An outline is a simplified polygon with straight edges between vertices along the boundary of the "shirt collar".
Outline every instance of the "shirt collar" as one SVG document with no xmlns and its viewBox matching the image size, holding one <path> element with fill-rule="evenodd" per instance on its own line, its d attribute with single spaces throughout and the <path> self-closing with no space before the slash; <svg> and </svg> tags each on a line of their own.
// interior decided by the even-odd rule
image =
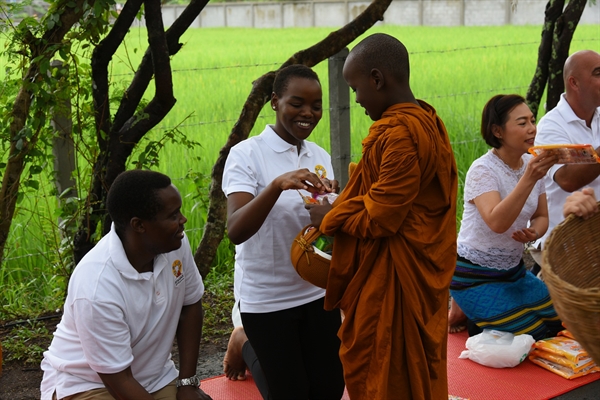
<svg viewBox="0 0 600 400">
<path fill-rule="evenodd" d="M 266 125 L 265 129 L 260 135 L 260 137 L 271 149 L 277 153 L 283 153 L 292 149 L 296 150 L 297 149 L 296 145 L 291 144 L 282 139 L 274 130 L 272 125 Z M 306 143 L 303 141 L 300 153 L 302 156 L 305 152 L 309 157 L 313 154 L 307 150 Z"/>
<path fill-rule="evenodd" d="M 584 124 L 587 124 L 584 120 L 578 117 L 574 112 L 566 99 L 565 93 L 562 93 L 559 101 L 556 107 L 567 123 L 577 122 L 578 121 Z M 597 108 L 594 113 L 593 120 L 597 120 L 600 116 Z"/>
<path fill-rule="evenodd" d="M 125 278 L 133 280 L 148 280 L 152 274 L 138 272 L 131 264 L 128 259 L 121 240 L 116 232 L 114 223 L 112 223 L 110 232 L 108 234 L 109 246 L 108 250 L 114 266 Z M 161 254 L 155 257 L 154 262 L 153 274 L 158 275 L 165 265 L 164 260 L 164 255 Z"/>
</svg>

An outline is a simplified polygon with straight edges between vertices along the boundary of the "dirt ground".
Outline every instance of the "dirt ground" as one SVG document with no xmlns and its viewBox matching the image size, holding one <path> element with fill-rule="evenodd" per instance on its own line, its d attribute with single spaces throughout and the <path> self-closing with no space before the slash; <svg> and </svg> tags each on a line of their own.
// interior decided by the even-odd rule
<svg viewBox="0 0 600 400">
<path fill-rule="evenodd" d="M 3 362 L 3 370 L 0 379 L 0 400 L 25 400 L 40 399 L 40 392 L 39 388 L 42 377 L 42 373 L 38 365 L 27 364 L 13 361 L 7 362 Z M 216 376 L 222 374 L 222 361 L 226 350 L 228 335 L 215 337 L 205 338 L 202 340 L 198 362 L 197 372 L 201 379 Z M 50 331 L 54 331 L 55 325 L 60 321 L 56 319 L 45 322 Z M 8 330 L 0 326 L 0 341 L 4 339 L 9 332 Z M 176 345 L 174 345 L 173 354 L 173 358 L 176 364 L 178 363 L 178 354 Z M 36 343 L 43 347 L 47 348 L 50 343 Z"/>
</svg>

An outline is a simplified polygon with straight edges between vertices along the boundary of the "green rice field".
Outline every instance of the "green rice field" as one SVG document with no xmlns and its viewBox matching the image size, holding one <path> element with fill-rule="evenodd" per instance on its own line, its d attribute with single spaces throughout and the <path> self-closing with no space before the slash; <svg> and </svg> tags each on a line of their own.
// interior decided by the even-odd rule
<svg viewBox="0 0 600 400">
<path fill-rule="evenodd" d="M 269 71 L 276 69 L 294 53 L 310 46 L 326 37 L 332 30 L 321 28 L 289 29 L 251 29 L 220 28 L 216 29 L 190 29 L 182 39 L 184 46 L 172 59 L 174 90 L 177 103 L 173 109 L 151 134 L 150 138 L 159 139 L 162 133 L 176 126 L 189 138 L 202 144 L 201 148 L 189 149 L 182 146 L 166 145 L 157 169 L 171 176 L 184 197 L 184 212 L 188 218 L 187 229 L 193 247 L 199 243 L 206 215 L 208 177 L 220 149 L 224 144 L 250 90 L 252 81 Z M 488 150 L 479 133 L 480 112 L 486 101 L 497 93 L 516 93 L 524 95 L 534 73 L 542 26 L 470 27 L 406 27 L 376 26 L 369 33 L 384 32 L 399 38 L 407 47 L 411 55 L 411 84 L 415 95 L 433 105 L 446 124 L 453 146 L 460 174 L 460 186 L 471 162 Z M 56 200 L 48 183 L 36 193 L 29 193 L 19 205 L 0 271 L 0 304 L 19 304 L 24 315 L 59 307 L 65 281 L 57 250 L 61 239 L 57 229 Z M 147 39 L 144 29 L 133 29 L 111 65 L 112 83 L 115 89 L 126 88 L 146 47 Z M 351 127 L 352 161 L 359 161 L 362 139 L 367 133 L 371 122 L 351 96 Z M 584 25 L 577 28 L 570 52 L 582 49 L 600 50 L 600 25 Z M 310 139 L 329 150 L 329 114 L 327 110 Z M 274 123 L 274 112 L 266 106 L 257 121 L 251 135 L 259 134 L 267 123 Z M 231 271 L 232 249 L 225 243 L 219 253 L 218 263 L 224 266 L 219 273 Z M 321 78 L 325 96 L 323 108 L 328 109 L 327 63 L 323 62 L 314 68 Z M 459 188 L 459 219 L 462 211 L 462 189 Z M 10 317 L 0 309 L 0 320 Z M 146 97 L 152 98 L 153 87 Z"/>
</svg>

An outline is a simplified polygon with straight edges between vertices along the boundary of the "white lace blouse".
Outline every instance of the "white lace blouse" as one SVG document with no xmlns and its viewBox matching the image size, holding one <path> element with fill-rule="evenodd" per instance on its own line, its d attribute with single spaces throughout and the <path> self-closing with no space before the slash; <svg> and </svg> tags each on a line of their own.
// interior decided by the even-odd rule
<svg viewBox="0 0 600 400">
<path fill-rule="evenodd" d="M 501 234 L 493 232 L 483 220 L 475 205 L 470 201 L 483 194 L 492 191 L 498 191 L 503 200 L 512 191 L 525 171 L 526 166 L 532 156 L 528 154 L 522 155 L 523 165 L 519 170 L 513 170 L 491 151 L 474 161 L 467 173 L 464 188 L 464 207 L 462 220 L 458 238 L 458 255 L 467 259 L 473 263 L 490 268 L 505 270 L 517 266 L 522 256 L 524 245 L 511 238 L 513 232 L 528 227 L 528 223 L 531 217 L 537 209 L 539 196 L 545 192 L 543 179 L 538 180 L 534 187 L 518 217 L 508 230 Z"/>
</svg>

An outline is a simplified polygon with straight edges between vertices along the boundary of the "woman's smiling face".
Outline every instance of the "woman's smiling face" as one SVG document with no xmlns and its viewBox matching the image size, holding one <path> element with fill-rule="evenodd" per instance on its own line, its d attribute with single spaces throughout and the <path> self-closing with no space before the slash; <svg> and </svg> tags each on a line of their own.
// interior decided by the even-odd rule
<svg viewBox="0 0 600 400">
<path fill-rule="evenodd" d="M 276 112 L 276 123 L 274 127 L 275 132 L 284 140 L 290 144 L 297 145 L 304 140 L 310 135 L 322 116 L 322 91 L 320 83 L 316 80 L 302 77 L 291 77 L 289 80 L 285 89 L 280 97 L 275 94 L 272 97 L 271 103 Z"/>
</svg>

